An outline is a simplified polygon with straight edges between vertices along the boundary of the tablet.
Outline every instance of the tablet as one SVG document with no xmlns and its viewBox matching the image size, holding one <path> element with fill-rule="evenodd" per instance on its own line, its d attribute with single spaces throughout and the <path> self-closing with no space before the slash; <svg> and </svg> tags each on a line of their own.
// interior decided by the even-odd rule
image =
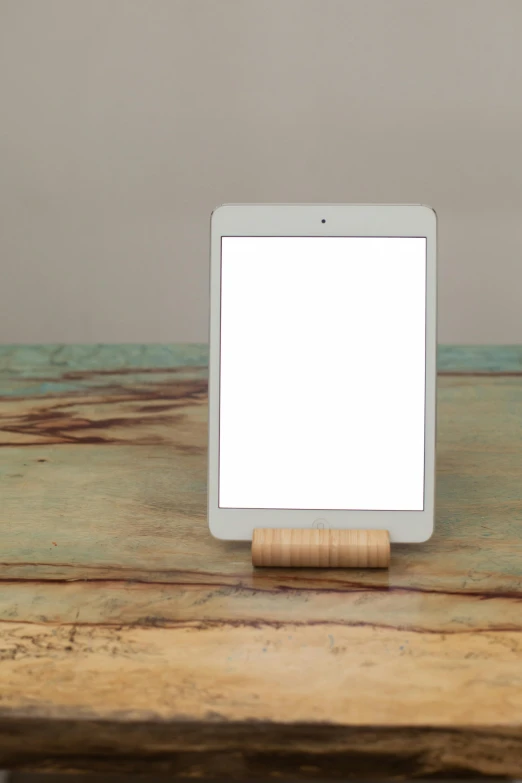
<svg viewBox="0 0 522 783">
<path fill-rule="evenodd" d="M 387 529 L 392 542 L 424 542 L 433 531 L 436 404 L 436 215 L 431 208 L 419 205 L 273 205 L 224 205 L 214 211 L 211 222 L 211 282 L 209 404 L 208 513 L 210 532 L 219 539 L 251 540 L 254 528 L 322 528 Z"/>
</svg>

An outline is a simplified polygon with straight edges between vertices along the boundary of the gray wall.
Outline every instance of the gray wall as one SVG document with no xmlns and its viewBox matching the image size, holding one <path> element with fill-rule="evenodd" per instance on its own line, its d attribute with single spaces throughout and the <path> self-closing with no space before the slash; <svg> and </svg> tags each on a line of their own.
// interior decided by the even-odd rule
<svg viewBox="0 0 522 783">
<path fill-rule="evenodd" d="M 0 341 L 206 341 L 207 330 L 208 226 L 210 209 L 222 202 L 318 201 L 423 202 L 435 206 L 440 220 L 439 305 L 441 342 L 522 342 L 522 231 L 522 0 L 0 0 Z"/>
</svg>

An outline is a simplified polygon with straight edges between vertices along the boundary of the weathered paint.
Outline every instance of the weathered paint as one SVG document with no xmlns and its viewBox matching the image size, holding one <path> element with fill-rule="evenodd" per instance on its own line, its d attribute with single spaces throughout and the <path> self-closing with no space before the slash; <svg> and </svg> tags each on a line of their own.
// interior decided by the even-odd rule
<svg viewBox="0 0 522 783">
<path fill-rule="evenodd" d="M 151 768 L 211 776 L 219 767 L 227 777 L 278 774 L 323 778 L 356 774 L 457 775 L 468 774 L 520 775 L 522 771 L 522 371 L 522 348 L 441 349 L 438 409 L 437 521 L 435 536 L 425 545 L 395 547 L 390 571 L 252 571 L 248 546 L 213 541 L 206 525 L 206 350 L 205 346 L 25 346 L 0 350 L 0 763 L 20 767 L 26 752 L 51 767 Z M 52 727 L 60 720 L 76 731 L 63 746 Z M 181 751 L 197 753 L 197 761 L 180 762 Z M 416 753 L 406 753 L 406 738 Z M 129 722 L 136 727 L 130 741 Z"/>
</svg>

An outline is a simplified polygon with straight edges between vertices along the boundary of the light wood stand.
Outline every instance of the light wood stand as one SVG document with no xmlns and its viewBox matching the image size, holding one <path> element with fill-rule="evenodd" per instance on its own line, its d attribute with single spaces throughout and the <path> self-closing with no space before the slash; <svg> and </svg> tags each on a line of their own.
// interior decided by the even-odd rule
<svg viewBox="0 0 522 783">
<path fill-rule="evenodd" d="M 311 529 L 279 529 L 259 528 L 254 530 L 252 544 L 252 561 L 254 566 L 289 567 L 346 568 L 388 568 L 390 559 L 390 542 L 388 530 L 355 530 Z"/>
</svg>

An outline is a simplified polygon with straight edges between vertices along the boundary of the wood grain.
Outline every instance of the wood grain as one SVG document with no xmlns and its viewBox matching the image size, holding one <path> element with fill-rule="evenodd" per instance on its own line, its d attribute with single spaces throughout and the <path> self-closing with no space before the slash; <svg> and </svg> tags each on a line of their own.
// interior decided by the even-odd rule
<svg viewBox="0 0 522 783">
<path fill-rule="evenodd" d="M 388 568 L 390 559 L 390 538 L 387 530 L 341 530 L 319 529 L 281 529 L 259 528 L 253 530 L 252 551 L 252 564 L 257 567 L 346 568 Z"/>
<path fill-rule="evenodd" d="M 522 772 L 522 378 L 522 348 L 448 349 L 438 396 L 437 522 L 435 535 L 428 544 L 394 547 L 390 571 L 251 569 L 249 545 L 218 542 L 209 536 L 206 521 L 206 352 L 202 346 L 49 347 L 0 348 L 0 764 L 9 767 L 57 769 L 151 770 L 195 777 L 286 777 L 290 778 L 520 776 Z"/>
</svg>

